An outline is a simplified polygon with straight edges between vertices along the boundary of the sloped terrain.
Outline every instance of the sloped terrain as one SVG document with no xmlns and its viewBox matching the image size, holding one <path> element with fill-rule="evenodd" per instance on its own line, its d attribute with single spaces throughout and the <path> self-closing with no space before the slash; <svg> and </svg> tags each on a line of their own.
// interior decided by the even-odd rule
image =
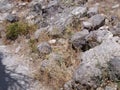
<svg viewBox="0 0 120 90">
<path fill-rule="evenodd" d="M 120 0 L 0 0 L 0 90 L 119 90 L 120 88 L 120 36 Z"/>
</svg>

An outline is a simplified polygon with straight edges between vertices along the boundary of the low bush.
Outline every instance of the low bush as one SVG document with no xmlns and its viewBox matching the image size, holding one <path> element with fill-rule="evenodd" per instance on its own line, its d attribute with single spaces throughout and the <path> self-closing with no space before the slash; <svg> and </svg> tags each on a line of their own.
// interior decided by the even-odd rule
<svg viewBox="0 0 120 90">
<path fill-rule="evenodd" d="M 16 40 L 17 39 L 19 35 L 26 35 L 30 33 L 32 31 L 30 30 L 35 31 L 33 29 L 36 29 L 32 27 L 34 26 L 30 25 L 29 25 L 26 23 L 18 22 L 14 22 L 16 23 L 12 23 L 7 26 L 6 31 L 6 38 L 12 40 Z"/>
</svg>

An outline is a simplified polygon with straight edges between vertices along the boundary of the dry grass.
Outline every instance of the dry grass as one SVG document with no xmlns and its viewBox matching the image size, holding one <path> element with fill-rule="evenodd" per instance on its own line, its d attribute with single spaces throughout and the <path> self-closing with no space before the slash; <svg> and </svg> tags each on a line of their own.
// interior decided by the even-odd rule
<svg viewBox="0 0 120 90">
<path fill-rule="evenodd" d="M 120 20 L 120 9 L 118 9 L 116 13 L 119 20 Z"/>
<path fill-rule="evenodd" d="M 46 56 L 47 61 L 48 65 L 45 69 L 43 69 L 40 67 L 39 71 L 37 71 L 34 77 L 38 80 L 42 81 L 40 82 L 45 82 L 45 85 L 51 86 L 53 89 L 54 90 L 59 90 L 65 83 L 66 82 L 71 79 L 73 70 L 77 67 L 75 66 L 78 66 L 79 62 L 80 63 L 78 59 L 77 61 L 77 53 L 74 51 L 72 49 L 69 45 L 68 41 L 65 41 L 67 42 L 63 44 L 65 45 L 63 45 L 59 43 L 55 45 L 52 46 L 53 50 L 53 52 L 54 52 L 60 55 L 61 56 L 63 57 L 59 60 L 51 60 L 51 55 Z"/>
<path fill-rule="evenodd" d="M 31 37 L 34 37 L 33 34 L 36 29 L 36 26 L 34 25 L 29 25 L 33 28 L 29 28 L 29 30 L 30 40 L 28 44 L 29 44 L 29 49 L 31 49 L 30 56 L 33 60 L 34 69 L 36 70 L 34 74 L 34 78 L 41 81 L 42 82 L 44 82 L 44 84 L 52 87 L 53 89 L 54 90 L 59 90 L 65 83 L 66 82 L 71 79 L 73 71 L 78 65 L 80 62 L 77 58 L 77 56 L 80 54 L 74 51 L 69 43 L 69 38 L 76 32 L 80 31 L 82 27 L 81 22 L 79 19 L 75 18 L 73 22 L 68 26 L 66 28 L 65 33 L 62 39 L 66 40 L 65 41 L 64 45 L 58 42 L 56 44 L 52 45 L 51 44 L 54 53 L 60 54 L 62 56 L 61 60 L 55 60 L 51 61 L 49 55 L 45 56 L 44 59 L 40 58 L 39 55 L 35 54 L 37 53 L 37 45 L 41 43 L 42 42 L 46 42 L 54 38 L 50 36 L 49 37 L 48 33 L 44 32 L 41 33 L 39 38 L 37 42 L 34 38 Z M 40 65 L 40 63 L 45 59 L 49 60 L 47 61 L 49 65 L 48 65 L 43 71 Z M 105 7 L 107 8 L 100 8 L 99 12 L 108 13 L 109 11 L 109 7 Z M 120 19 L 120 10 L 118 10 L 116 14 Z M 32 0 L 22 0 L 21 1 L 29 2 Z M 94 2 L 100 2 L 101 0 L 97 0 Z M 107 1 L 109 0 L 102 0 L 103 2 Z M 56 38 L 54 39 L 58 40 L 61 38 Z M 22 47 L 26 50 L 25 46 Z M 8 39 L 6 42 L 8 43 Z M 19 40 L 23 41 L 22 39 Z M 23 51 L 24 53 L 26 52 L 24 51 Z M 47 1 L 49 0 L 45 0 Z M 66 0 L 62 0 L 64 1 Z M 24 43 L 22 44 L 24 45 Z"/>
<path fill-rule="evenodd" d="M 68 81 L 71 77 L 71 75 L 65 67 L 63 63 L 61 64 L 63 65 L 59 65 L 58 62 L 52 62 L 52 64 L 46 67 L 45 70 L 40 69 L 39 73 L 38 71 L 36 75 L 35 73 L 35 77 L 37 80 L 41 80 L 40 81 L 45 83 L 47 85 L 52 87 L 53 89 L 54 90 L 59 90 L 61 86 L 62 88 L 64 84 L 64 83 Z"/>
<path fill-rule="evenodd" d="M 75 22 L 71 24 L 71 25 L 66 28 L 65 33 L 62 39 L 64 40 L 64 43 L 62 43 L 58 42 L 52 45 L 51 46 L 53 50 L 53 52 L 58 54 L 63 57 L 61 58 L 63 59 L 57 60 L 52 60 L 50 59 L 50 55 L 45 56 L 44 59 L 45 60 L 49 60 L 47 61 L 48 65 L 43 71 L 41 68 L 40 66 L 39 68 L 35 74 L 34 76 L 37 80 L 41 80 L 39 81 L 46 83 L 44 84 L 50 86 L 54 89 L 52 90 L 59 90 L 66 82 L 72 78 L 72 73 L 73 71 L 78 65 L 80 63 L 78 59 L 77 60 L 78 53 L 77 53 L 74 51 L 69 43 L 69 40 L 70 36 L 76 32 L 81 30 L 81 25 L 80 20 L 76 19 L 78 20 L 73 21 Z M 54 37 L 49 36 L 47 33 L 43 32 L 42 32 L 38 40 L 38 43 L 46 41 L 48 41 L 54 38 Z M 57 37 L 59 38 L 55 38 L 57 41 L 62 38 Z M 40 63 L 44 60 L 40 60 L 40 62 L 38 63 Z"/>
<path fill-rule="evenodd" d="M 48 34 L 47 32 L 43 31 L 42 31 L 39 36 L 40 36 L 38 39 L 39 44 L 41 42 L 43 42 L 51 40 L 51 38 Z"/>
</svg>

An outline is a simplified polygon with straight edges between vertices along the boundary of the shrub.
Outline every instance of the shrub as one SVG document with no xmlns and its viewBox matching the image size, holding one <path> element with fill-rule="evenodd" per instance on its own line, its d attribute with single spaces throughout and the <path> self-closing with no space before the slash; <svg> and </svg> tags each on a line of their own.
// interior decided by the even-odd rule
<svg viewBox="0 0 120 90">
<path fill-rule="evenodd" d="M 18 22 L 14 22 L 16 23 L 9 24 L 6 29 L 6 38 L 12 40 L 13 40 L 17 39 L 19 35 L 27 35 L 30 31 L 31 30 L 33 29 L 31 25 L 30 27 L 27 23 Z"/>
</svg>

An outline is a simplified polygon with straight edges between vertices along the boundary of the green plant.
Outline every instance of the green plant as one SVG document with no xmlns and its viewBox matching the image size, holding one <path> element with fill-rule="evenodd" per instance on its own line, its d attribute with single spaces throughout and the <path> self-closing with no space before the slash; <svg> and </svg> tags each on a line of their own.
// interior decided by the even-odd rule
<svg viewBox="0 0 120 90">
<path fill-rule="evenodd" d="M 16 23 L 9 24 L 6 29 L 6 38 L 12 40 L 16 40 L 17 39 L 19 35 L 27 35 L 30 31 L 32 28 L 32 26 L 31 26 L 26 23 L 18 22 L 14 22 Z"/>
<path fill-rule="evenodd" d="M 18 35 L 18 24 L 16 23 L 12 23 L 14 24 L 10 24 L 9 26 L 7 26 L 6 36 L 8 40 L 9 39 L 13 40 L 17 39 Z"/>
</svg>

